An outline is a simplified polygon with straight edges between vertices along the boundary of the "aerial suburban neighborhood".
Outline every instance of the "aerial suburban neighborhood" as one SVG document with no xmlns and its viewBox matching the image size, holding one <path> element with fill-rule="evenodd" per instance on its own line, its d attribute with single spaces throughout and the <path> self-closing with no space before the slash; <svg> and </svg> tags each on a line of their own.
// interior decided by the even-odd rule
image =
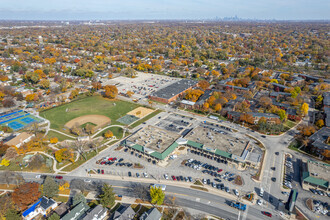
<svg viewBox="0 0 330 220">
<path fill-rule="evenodd" d="M 291 21 L 248 20 L 232 18 L 202 20 L 112 19 L 0 19 L 0 220 L 39 219 L 60 220 L 115 220 L 252 219 L 328 219 L 330 215 L 330 110 L 329 21 Z"/>
</svg>

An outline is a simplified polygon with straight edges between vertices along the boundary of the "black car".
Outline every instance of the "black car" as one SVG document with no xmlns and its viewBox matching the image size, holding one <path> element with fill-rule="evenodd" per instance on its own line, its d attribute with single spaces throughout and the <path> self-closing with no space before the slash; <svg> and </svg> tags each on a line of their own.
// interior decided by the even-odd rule
<svg viewBox="0 0 330 220">
<path fill-rule="evenodd" d="M 179 177 L 182 182 L 184 179 L 184 178 L 185 177 L 181 176 Z"/>
<path fill-rule="evenodd" d="M 131 177 L 132 176 L 131 172 L 128 172 L 128 176 Z"/>
<path fill-rule="evenodd" d="M 221 180 L 216 178 L 217 179 L 213 179 L 216 180 L 214 181 L 221 182 Z"/>
<path fill-rule="evenodd" d="M 127 147 L 125 150 L 124 148 L 124 152 L 127 152 L 128 151 Z"/>
<path fill-rule="evenodd" d="M 271 168 L 274 172 L 276 169 L 276 167 L 271 167 Z"/>
<path fill-rule="evenodd" d="M 210 185 L 211 183 L 210 179 L 207 179 L 207 184 Z"/>
<path fill-rule="evenodd" d="M 120 162 L 121 162 L 125 159 L 122 158 L 117 161 Z"/>
<path fill-rule="evenodd" d="M 269 197 L 269 202 L 272 203 L 273 203 L 273 198 L 271 197 Z"/>
<path fill-rule="evenodd" d="M 100 170 L 99 168 L 97 171 L 97 172 L 99 175 L 101 171 Z"/>
<path fill-rule="evenodd" d="M 276 178 L 274 177 L 273 177 L 270 179 L 274 182 L 276 182 Z"/>
<path fill-rule="evenodd" d="M 279 152 L 275 152 L 275 155 L 279 155 Z"/>
</svg>

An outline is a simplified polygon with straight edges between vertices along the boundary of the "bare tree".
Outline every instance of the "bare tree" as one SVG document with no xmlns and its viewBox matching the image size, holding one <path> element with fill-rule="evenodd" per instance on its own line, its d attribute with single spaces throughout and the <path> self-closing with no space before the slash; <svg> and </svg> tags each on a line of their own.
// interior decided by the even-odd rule
<svg viewBox="0 0 330 220">
<path fill-rule="evenodd" d="M 71 145 L 74 150 L 75 150 L 87 161 L 86 155 L 84 154 L 84 150 L 85 151 L 87 147 L 87 142 L 85 141 L 81 141 L 77 140 L 75 141 L 74 141 L 72 145 Z"/>
</svg>

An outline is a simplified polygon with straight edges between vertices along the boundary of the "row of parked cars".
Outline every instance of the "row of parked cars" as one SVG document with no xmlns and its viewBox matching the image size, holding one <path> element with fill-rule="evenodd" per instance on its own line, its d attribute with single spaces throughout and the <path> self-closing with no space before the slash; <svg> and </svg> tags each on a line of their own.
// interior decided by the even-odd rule
<svg viewBox="0 0 330 220">
<path fill-rule="evenodd" d="M 326 196 L 330 197 L 330 193 L 327 193 L 321 190 L 316 189 L 312 189 L 311 187 L 310 191 L 315 194 L 321 195 L 322 196 Z"/>
<path fill-rule="evenodd" d="M 285 165 L 286 165 L 284 177 L 283 181 L 283 185 L 291 189 L 292 189 L 292 185 L 293 171 L 292 159 L 290 157 L 286 156 L 285 161 Z"/>
<path fill-rule="evenodd" d="M 221 173 L 224 170 L 212 165 L 211 165 L 207 163 L 203 163 L 200 161 L 192 159 L 189 159 L 185 164 L 185 166 L 198 170 L 204 169 L 202 172 L 202 173 L 211 175 L 211 176 L 225 179 L 226 180 L 230 181 L 234 180 L 234 178 L 235 174 L 229 172 Z M 221 180 L 220 181 L 221 183 Z"/>
<path fill-rule="evenodd" d="M 108 165 L 109 166 L 115 164 L 117 166 L 125 166 L 129 167 L 133 166 L 133 164 L 128 162 L 122 162 L 125 160 L 122 158 L 118 159 L 115 157 L 113 158 L 109 157 L 105 157 L 100 160 L 96 161 L 96 164 L 104 165 Z"/>
<path fill-rule="evenodd" d="M 328 203 L 327 202 L 323 202 L 318 200 L 313 200 L 313 211 L 316 213 L 321 213 L 321 214 L 330 216 L 329 209 L 330 208 Z"/>
<path fill-rule="evenodd" d="M 222 163 L 227 164 L 229 163 L 225 160 L 209 155 L 205 153 L 200 152 L 195 150 L 190 150 L 191 153 L 194 154 L 201 156 L 205 156 L 204 157 L 215 161 L 219 163 Z M 189 149 L 188 150 L 189 152 Z"/>
</svg>

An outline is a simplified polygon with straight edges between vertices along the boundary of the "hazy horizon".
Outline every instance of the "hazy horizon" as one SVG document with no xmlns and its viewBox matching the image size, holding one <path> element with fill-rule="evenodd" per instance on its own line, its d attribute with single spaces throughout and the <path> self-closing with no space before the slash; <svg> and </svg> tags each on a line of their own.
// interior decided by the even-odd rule
<svg viewBox="0 0 330 220">
<path fill-rule="evenodd" d="M 109 0 L 97 0 L 93 1 L 83 0 L 73 0 L 69 1 L 59 0 L 56 1 L 52 0 L 47 1 L 37 0 L 1 0 L 0 15 L 0 20 L 188 20 L 211 19 L 236 16 L 243 19 L 260 20 L 330 20 L 330 1 L 326 0 L 317 0 L 313 1 L 307 0 L 280 0 L 276 1 L 266 0 L 252 0 L 248 1 L 242 0 L 231 0 L 230 2 L 222 0 L 183 0 L 179 1 L 171 0 L 163 0 L 159 1 L 147 0 L 134 1 L 134 0 L 119 1 Z"/>
</svg>

